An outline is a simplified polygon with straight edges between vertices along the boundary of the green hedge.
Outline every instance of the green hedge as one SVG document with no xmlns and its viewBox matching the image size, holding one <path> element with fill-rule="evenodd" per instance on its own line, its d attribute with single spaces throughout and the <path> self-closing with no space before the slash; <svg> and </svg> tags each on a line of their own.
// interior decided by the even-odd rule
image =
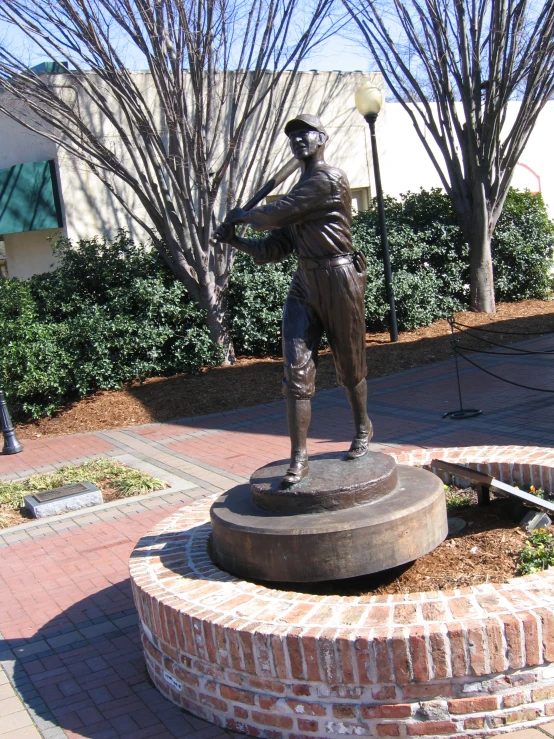
<svg viewBox="0 0 554 739">
<path fill-rule="evenodd" d="M 218 364 L 221 360 L 220 353 L 210 340 L 201 311 L 193 304 L 181 283 L 172 275 L 156 253 L 132 244 L 123 232 L 112 241 L 96 239 L 82 241 L 73 247 L 65 239 L 55 247 L 62 264 L 56 271 L 35 276 L 26 281 L 0 279 L 0 387 L 4 387 L 13 412 L 37 417 L 51 412 L 69 399 L 82 397 L 99 388 L 112 389 L 131 379 L 198 371 L 203 366 Z"/>
<path fill-rule="evenodd" d="M 82 397 L 99 388 L 112 389 L 131 379 L 193 371 L 221 362 L 221 352 L 211 343 L 202 314 L 156 252 L 132 244 L 123 231 L 111 242 L 105 239 L 86 240 L 73 245 L 64 240 L 56 246 L 61 265 L 56 271 L 36 276 L 26 281 L 0 279 L 0 385 L 6 392 L 13 414 L 37 417 L 49 413 L 70 399 Z M 408 329 L 428 324 L 466 306 L 469 293 L 468 254 L 449 199 L 439 190 L 421 191 L 385 201 L 399 328 Z M 554 228 L 540 196 L 511 191 L 492 242 L 497 300 L 547 297 L 553 285 L 549 272 L 554 245 Z M 280 353 L 280 325 L 282 308 L 296 263 L 294 257 L 276 265 L 257 267 L 251 258 L 238 253 L 230 282 L 227 303 L 230 330 L 237 353 L 261 355 Z M 355 247 L 366 254 L 368 262 L 368 284 L 365 300 L 368 329 L 385 328 L 388 306 L 385 295 L 377 214 L 374 210 L 359 214 L 352 225 Z"/>
<path fill-rule="evenodd" d="M 532 298 L 545 299 L 554 287 L 551 271 L 554 242 L 554 224 L 549 218 L 541 195 L 511 190 L 507 199 L 493 236 L 493 253 L 495 292 L 496 300 L 508 302 Z"/>
<path fill-rule="evenodd" d="M 398 200 L 386 198 L 386 214 L 398 324 L 401 329 L 413 329 L 467 307 L 469 296 L 469 251 L 461 233 L 451 201 L 440 189 L 405 194 Z M 511 190 L 493 236 L 492 247 L 496 300 L 506 302 L 530 298 L 544 299 L 549 296 L 554 284 L 550 272 L 554 250 L 554 223 L 550 221 L 541 195 Z M 366 293 L 366 320 L 369 329 L 385 328 L 388 308 L 384 286 L 377 209 L 360 214 L 354 219 L 353 230 L 355 246 L 366 254 L 368 261 L 368 287 Z"/>
<path fill-rule="evenodd" d="M 462 236 L 450 199 L 438 189 L 405 194 L 399 199 L 385 198 L 386 218 L 398 325 L 400 329 L 412 329 L 432 322 L 463 308 L 469 295 L 468 248 Z M 377 209 L 358 214 L 353 223 L 353 239 L 355 247 L 366 255 L 368 266 L 368 279 L 365 300 L 367 326 L 371 331 L 386 328 L 386 317 L 389 309 L 385 291 L 381 242 Z"/>
</svg>

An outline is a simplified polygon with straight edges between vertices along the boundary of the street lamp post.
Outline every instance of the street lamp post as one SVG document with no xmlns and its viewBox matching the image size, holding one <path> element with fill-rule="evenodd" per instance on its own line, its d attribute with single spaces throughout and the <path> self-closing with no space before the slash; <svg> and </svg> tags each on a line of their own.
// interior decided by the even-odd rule
<svg viewBox="0 0 554 739">
<path fill-rule="evenodd" d="M 11 421 L 4 394 L 2 390 L 0 390 L 0 429 L 4 437 L 4 445 L 2 451 L 3 454 L 14 454 L 23 451 L 23 446 L 18 440 L 15 433 L 15 430 Z"/>
<path fill-rule="evenodd" d="M 375 130 L 375 123 L 382 106 L 383 98 L 381 89 L 365 81 L 355 94 L 355 103 L 358 110 L 368 123 L 370 130 L 371 146 L 378 206 L 378 210 L 384 266 L 386 292 L 390 310 L 390 340 L 395 343 L 398 339 L 398 332 L 394 296 L 392 282 L 392 274 L 388 241 L 382 188 Z"/>
</svg>

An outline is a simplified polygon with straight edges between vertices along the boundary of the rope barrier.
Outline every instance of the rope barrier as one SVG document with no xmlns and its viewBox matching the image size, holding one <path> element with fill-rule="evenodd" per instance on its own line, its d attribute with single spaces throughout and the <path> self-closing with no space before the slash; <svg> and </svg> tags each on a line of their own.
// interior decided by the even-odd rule
<svg viewBox="0 0 554 739">
<path fill-rule="evenodd" d="M 554 354 L 554 350 L 546 352 L 526 352 L 522 354 L 515 353 L 508 351 L 504 352 L 500 351 L 489 351 L 482 349 L 478 349 L 471 347 L 465 346 L 458 343 L 457 345 L 460 350 L 467 351 L 475 353 L 480 353 L 498 356 L 502 356 L 521 357 L 534 354 L 540 355 L 549 354 Z M 506 347 L 504 348 L 510 349 L 510 347 Z"/>
<path fill-rule="evenodd" d="M 498 375 L 482 367 L 458 351 L 458 347 L 454 347 L 455 354 L 460 354 L 460 356 L 475 367 L 490 375 L 495 378 L 524 389 L 527 389 L 540 392 L 550 393 L 554 393 L 554 390 L 550 389 L 546 389 L 529 386 L 509 380 Z"/>
<path fill-rule="evenodd" d="M 492 329 L 478 327 L 476 326 L 469 326 L 458 322 L 452 317 L 447 319 L 450 324 L 459 327 L 472 330 L 493 333 L 508 335 L 521 336 L 540 336 L 554 333 L 554 331 L 528 332 L 497 331 Z"/>
<path fill-rule="evenodd" d="M 509 349 L 511 353 L 512 352 L 518 353 L 522 355 L 527 355 L 525 354 L 533 355 L 550 354 L 554 354 L 554 349 L 547 350 L 543 351 L 527 350 L 516 347 L 507 346 L 491 340 L 483 338 L 479 336 L 475 336 L 468 334 L 471 338 L 481 342 L 489 344 L 496 347 Z M 452 325 L 456 328 L 457 324 L 454 322 Z M 475 351 L 480 351 L 478 350 L 472 350 Z"/>
<path fill-rule="evenodd" d="M 519 332 L 501 331 L 466 325 L 456 321 L 452 315 L 447 319 L 451 329 L 451 343 L 454 355 L 456 372 L 457 384 L 460 407 L 459 411 L 451 411 L 443 414 L 443 417 L 450 417 L 457 420 L 474 417 L 481 414 L 482 410 L 474 409 L 464 409 L 463 405 L 458 360 L 458 355 L 474 367 L 497 379 L 517 387 L 537 392 L 554 393 L 554 389 L 548 389 L 531 386 L 507 379 L 483 367 L 468 357 L 464 352 L 479 353 L 498 356 L 525 356 L 550 355 L 554 354 L 554 349 L 539 351 L 510 346 L 470 333 L 473 331 L 514 336 L 540 336 L 554 334 L 554 332 Z M 460 340 L 455 337 L 455 328 L 469 338 L 499 349 L 504 349 L 508 351 L 480 349 L 460 344 Z"/>
</svg>

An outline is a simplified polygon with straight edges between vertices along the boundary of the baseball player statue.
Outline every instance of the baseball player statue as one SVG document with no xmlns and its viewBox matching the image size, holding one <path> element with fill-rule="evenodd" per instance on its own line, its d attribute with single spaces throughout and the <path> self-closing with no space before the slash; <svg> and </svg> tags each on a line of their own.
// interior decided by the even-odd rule
<svg viewBox="0 0 554 739">
<path fill-rule="evenodd" d="M 284 308 L 282 330 L 284 365 L 283 392 L 287 401 L 287 416 L 291 447 L 291 464 L 281 482 L 281 487 L 289 487 L 301 481 L 308 473 L 307 435 L 311 416 L 311 398 L 315 391 L 315 377 L 319 345 L 324 331 L 328 339 L 335 363 L 338 383 L 345 387 L 354 418 L 355 434 L 347 455 L 351 459 L 366 455 L 372 434 L 372 425 L 367 413 L 367 401 L 364 296 L 366 274 L 365 259 L 353 251 L 351 235 L 351 193 L 345 173 L 328 165 L 324 159 L 324 149 L 328 136 L 319 118 L 310 114 L 301 114 L 286 124 L 285 129 L 294 157 L 300 161 L 302 175 L 289 193 L 270 204 L 249 210 L 233 209 L 214 233 L 214 238 L 251 255 L 259 265 L 281 261 L 294 252 L 298 255 L 298 269 L 293 278 Z M 237 236 L 235 224 L 249 224 L 254 230 L 271 232 L 264 238 L 248 239 Z"/>
</svg>

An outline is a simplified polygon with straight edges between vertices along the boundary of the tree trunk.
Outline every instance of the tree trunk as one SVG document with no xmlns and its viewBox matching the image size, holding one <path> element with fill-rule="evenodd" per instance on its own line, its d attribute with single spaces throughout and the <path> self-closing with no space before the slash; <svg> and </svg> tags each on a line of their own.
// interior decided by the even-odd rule
<svg viewBox="0 0 554 739">
<path fill-rule="evenodd" d="M 226 316 L 227 302 L 224 295 L 221 290 L 217 289 L 213 283 L 209 283 L 208 285 L 201 288 L 201 296 L 200 305 L 206 312 L 206 322 L 212 341 L 218 345 L 223 350 L 224 356 L 222 363 L 226 365 L 235 363 L 235 355 L 232 340 L 226 324 Z"/>
<path fill-rule="evenodd" d="M 466 235 L 470 250 L 470 307 L 477 312 L 496 313 L 495 303 L 493 271 L 491 247 L 491 239 L 494 226 L 490 217 L 488 204 L 482 183 L 477 183 L 473 190 L 473 207 Z"/>
</svg>

